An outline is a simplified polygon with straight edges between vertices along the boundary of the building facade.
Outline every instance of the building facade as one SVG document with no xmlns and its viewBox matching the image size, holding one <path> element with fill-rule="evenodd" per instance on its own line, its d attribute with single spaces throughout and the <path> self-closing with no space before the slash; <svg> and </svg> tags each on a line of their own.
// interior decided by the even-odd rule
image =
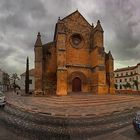
<svg viewBox="0 0 140 140">
<path fill-rule="evenodd" d="M 8 73 L 7 73 L 0 69 L 0 91 L 4 91 L 2 92 L 8 91 L 10 84 L 9 77 Z"/>
<path fill-rule="evenodd" d="M 35 89 L 35 77 L 34 73 L 36 73 L 34 71 L 36 70 L 32 69 L 30 70 L 29 71 L 29 91 L 34 91 Z M 26 72 L 23 73 L 19 76 L 21 77 L 20 80 L 19 85 L 21 89 L 21 90 L 25 90 L 25 84 Z"/>
<path fill-rule="evenodd" d="M 72 92 L 79 92 L 98 94 L 105 94 L 109 93 L 114 94 L 114 61 L 111 52 L 106 53 L 104 46 L 104 32 L 102 27 L 100 21 L 98 21 L 96 26 L 90 25 L 86 20 L 79 12 L 80 11 L 76 11 L 62 19 L 59 18 L 57 23 L 56 23 L 53 41 L 46 44 L 42 44 L 41 37 L 40 33 L 38 33 L 36 42 L 34 47 L 35 55 L 35 95 L 42 94 L 54 94 L 62 96 L 62 95 L 66 95 Z"/>
<path fill-rule="evenodd" d="M 121 68 L 122 69 L 117 69 L 114 71 L 115 75 L 115 85 L 116 89 L 122 90 L 126 89 L 139 90 L 140 90 L 140 64 L 139 62 L 136 66 Z"/>
</svg>

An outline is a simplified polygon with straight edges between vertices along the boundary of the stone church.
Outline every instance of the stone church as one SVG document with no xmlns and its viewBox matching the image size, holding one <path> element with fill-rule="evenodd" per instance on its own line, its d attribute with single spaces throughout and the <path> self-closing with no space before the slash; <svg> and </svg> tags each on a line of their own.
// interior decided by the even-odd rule
<svg viewBox="0 0 140 140">
<path fill-rule="evenodd" d="M 96 26 L 89 24 L 86 19 L 82 16 L 78 10 L 61 19 L 59 18 L 56 24 L 55 28 L 54 37 L 53 41 L 46 44 L 42 44 L 41 38 L 41 34 L 38 33 L 36 42 L 34 47 L 35 55 L 35 95 L 44 94 L 54 94 L 62 96 L 67 95 L 71 93 L 78 93 L 78 94 L 82 93 L 87 94 L 85 93 L 100 94 L 114 94 L 114 66 L 113 62 L 114 62 L 111 52 L 106 53 L 104 46 L 104 36 L 103 34 L 104 32 L 99 19 Z"/>
</svg>

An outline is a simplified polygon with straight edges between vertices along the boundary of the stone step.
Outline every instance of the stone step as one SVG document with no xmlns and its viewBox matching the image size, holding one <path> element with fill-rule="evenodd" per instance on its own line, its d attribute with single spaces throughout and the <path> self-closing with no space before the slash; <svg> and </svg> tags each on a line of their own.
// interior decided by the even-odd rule
<svg viewBox="0 0 140 140">
<path fill-rule="evenodd" d="M 119 95 L 121 96 L 111 95 L 74 95 L 70 96 L 69 95 L 65 96 L 50 96 L 46 97 L 49 98 L 54 99 L 52 98 L 57 99 L 85 99 L 83 98 L 87 99 L 86 98 L 90 99 L 93 98 L 93 99 L 98 98 L 102 99 L 103 97 L 103 99 L 106 98 L 110 99 L 111 98 L 115 98 L 113 97 L 118 98 L 136 98 L 133 96 L 123 96 Z"/>
<path fill-rule="evenodd" d="M 137 99 L 135 98 L 125 98 L 127 97 L 119 98 L 114 97 L 116 98 L 98 98 L 100 97 L 95 98 L 91 97 L 89 98 L 85 97 L 81 98 L 76 97 L 74 98 L 75 97 L 71 98 L 65 97 L 66 98 L 61 98 L 57 97 L 59 98 L 54 97 L 56 98 L 52 97 L 46 97 L 48 101 L 54 101 L 58 102 L 56 101 L 61 102 L 66 102 L 64 101 L 69 102 L 73 101 L 71 102 L 83 101 L 90 101 L 103 100 L 104 102 L 104 100 L 108 101 L 113 100 L 122 100 L 127 99 L 128 100 Z M 46 100 L 45 98 L 44 100 Z M 43 101 L 43 98 L 42 99 Z"/>
<path fill-rule="evenodd" d="M 130 100 L 133 99 L 137 99 L 133 97 L 129 98 L 125 97 L 120 98 L 113 96 L 115 97 L 110 98 L 104 97 L 105 98 L 95 97 L 97 98 L 91 97 L 90 98 L 84 97 L 81 98 L 75 97 L 76 98 L 72 97 L 73 98 L 65 97 L 66 98 L 62 97 L 46 97 L 45 99 L 43 98 L 38 98 L 40 99 L 44 100 L 42 99 L 46 100 L 47 99 L 49 101 L 60 101 L 58 102 L 64 101 L 68 101 L 66 102 L 71 101 L 89 101 L 104 100 L 109 100 L 107 101 L 112 100 L 121 100 L 126 99 Z"/>
<path fill-rule="evenodd" d="M 71 99 L 67 98 L 63 99 L 64 98 L 55 98 L 57 99 L 51 98 L 47 98 L 48 101 L 54 101 L 58 102 L 56 101 L 61 102 L 66 102 L 64 101 L 68 102 L 72 102 L 83 101 L 94 101 L 98 100 L 103 101 L 101 100 L 105 101 L 106 99 L 106 101 L 115 100 L 121 100 L 119 99 L 124 100 L 132 100 L 137 98 L 69 98 Z M 44 100 L 46 100 L 45 98 Z M 43 99 L 42 98 L 42 100 L 43 100 Z"/>
<path fill-rule="evenodd" d="M 138 100 L 139 99 L 133 99 L 129 100 L 127 99 L 121 100 L 117 100 L 113 99 L 115 100 L 111 100 L 109 101 L 105 100 L 99 101 L 101 100 L 95 101 L 78 101 L 76 102 L 74 101 L 72 102 L 73 101 L 69 102 L 66 101 L 62 102 L 48 101 L 48 100 L 44 102 L 44 104 L 49 106 L 56 107 L 65 107 L 63 106 L 68 107 L 66 106 L 74 107 L 78 106 L 81 107 L 96 106 L 104 105 L 117 104 L 130 102 L 134 102 Z M 43 103 L 42 104 L 43 106 Z"/>
</svg>

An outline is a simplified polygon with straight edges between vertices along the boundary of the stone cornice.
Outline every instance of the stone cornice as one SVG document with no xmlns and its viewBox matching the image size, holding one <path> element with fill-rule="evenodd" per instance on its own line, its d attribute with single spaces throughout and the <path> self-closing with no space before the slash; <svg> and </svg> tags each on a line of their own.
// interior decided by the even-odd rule
<svg viewBox="0 0 140 140">
<path fill-rule="evenodd" d="M 57 70 L 62 71 L 60 70 L 65 71 L 68 69 L 65 67 L 58 67 Z"/>
<path fill-rule="evenodd" d="M 58 48 L 59 51 L 66 51 L 66 49 L 64 48 Z"/>
<path fill-rule="evenodd" d="M 72 67 L 85 68 L 91 69 L 91 66 L 90 65 L 86 65 L 76 64 L 66 64 L 66 67 Z"/>
<path fill-rule="evenodd" d="M 99 65 L 92 67 L 91 65 L 87 65 L 75 64 L 66 64 L 67 69 L 68 68 L 71 67 L 82 68 L 86 68 L 91 70 L 94 71 L 99 68 L 105 68 L 105 65 Z"/>
</svg>

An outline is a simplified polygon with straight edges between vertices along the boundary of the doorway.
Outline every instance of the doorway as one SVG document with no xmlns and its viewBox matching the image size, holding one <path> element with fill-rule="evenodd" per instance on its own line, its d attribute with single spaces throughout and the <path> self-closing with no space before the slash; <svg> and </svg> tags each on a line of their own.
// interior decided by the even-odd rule
<svg viewBox="0 0 140 140">
<path fill-rule="evenodd" d="M 79 77 L 75 77 L 72 81 L 72 91 L 75 92 L 81 92 L 81 87 L 82 83 L 80 78 Z"/>
</svg>

